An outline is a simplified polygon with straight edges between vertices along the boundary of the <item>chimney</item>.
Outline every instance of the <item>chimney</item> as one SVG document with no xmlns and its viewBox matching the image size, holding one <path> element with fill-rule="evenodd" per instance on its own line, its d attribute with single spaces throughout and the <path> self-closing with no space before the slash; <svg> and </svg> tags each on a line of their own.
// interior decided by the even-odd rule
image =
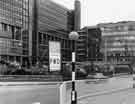
<svg viewBox="0 0 135 104">
<path fill-rule="evenodd" d="M 74 29 L 75 31 L 79 31 L 80 29 L 80 22 L 81 18 L 80 20 L 81 15 L 80 17 L 81 13 L 81 6 L 80 1 L 76 0 L 75 0 L 74 7 L 75 7 L 74 18 Z"/>
</svg>

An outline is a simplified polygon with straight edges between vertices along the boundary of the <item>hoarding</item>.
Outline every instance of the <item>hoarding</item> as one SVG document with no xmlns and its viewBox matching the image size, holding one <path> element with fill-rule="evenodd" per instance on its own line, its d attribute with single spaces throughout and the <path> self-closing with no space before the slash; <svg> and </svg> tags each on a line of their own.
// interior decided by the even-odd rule
<svg viewBox="0 0 135 104">
<path fill-rule="evenodd" d="M 49 41 L 49 65 L 50 71 L 57 71 L 61 70 L 61 51 L 60 42 L 56 41 Z"/>
</svg>

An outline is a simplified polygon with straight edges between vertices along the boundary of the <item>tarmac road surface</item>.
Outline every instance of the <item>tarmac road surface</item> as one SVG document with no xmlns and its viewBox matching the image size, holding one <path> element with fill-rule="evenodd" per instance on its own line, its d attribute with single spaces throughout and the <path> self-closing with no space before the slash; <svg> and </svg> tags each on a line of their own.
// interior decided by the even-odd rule
<svg viewBox="0 0 135 104">
<path fill-rule="evenodd" d="M 132 76 L 125 76 L 123 77 L 115 77 L 107 79 L 103 79 L 95 81 L 90 80 L 89 82 L 89 80 L 81 81 L 77 81 L 76 83 L 76 87 L 78 102 L 78 104 L 86 104 L 84 103 L 89 104 L 123 104 L 125 103 L 119 103 L 119 101 L 117 102 L 118 98 L 120 100 L 121 98 L 117 96 L 122 96 L 122 94 L 126 94 L 126 96 L 128 92 L 129 91 L 129 92 L 129 93 L 133 91 L 130 91 L 131 90 L 126 91 L 123 91 L 131 88 L 135 93 L 135 90 L 133 88 L 133 80 Z M 71 89 L 66 88 L 68 89 L 67 92 L 67 104 L 70 104 L 71 100 Z M 115 98 L 117 103 L 113 103 L 109 103 L 109 101 L 111 101 L 115 100 Z M 108 98 L 109 99 L 113 98 L 112 100 L 108 100 L 108 102 L 104 101 Z M 117 93 L 112 93 L 112 92 L 116 92 Z M 100 102 L 103 100 L 103 103 Z M 132 95 L 134 93 L 131 94 Z M 125 97 L 124 95 L 123 97 Z M 133 103 L 135 104 L 135 102 Z M 115 96 L 116 94 L 116 97 Z"/>
<path fill-rule="evenodd" d="M 132 89 L 127 89 L 115 92 L 108 93 L 100 95 L 95 96 L 91 97 L 93 96 L 80 100 L 82 101 L 78 101 L 78 104 L 135 104 L 135 89 L 134 88 Z"/>
</svg>

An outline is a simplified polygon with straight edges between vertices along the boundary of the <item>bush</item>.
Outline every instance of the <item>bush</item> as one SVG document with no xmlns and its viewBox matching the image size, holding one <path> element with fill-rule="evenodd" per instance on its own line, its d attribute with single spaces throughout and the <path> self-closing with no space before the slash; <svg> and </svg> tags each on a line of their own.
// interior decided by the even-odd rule
<svg viewBox="0 0 135 104">
<path fill-rule="evenodd" d="M 48 67 L 43 67 L 33 66 L 33 67 L 29 69 L 24 69 L 27 71 L 25 72 L 31 75 L 44 75 L 48 73 Z"/>
</svg>

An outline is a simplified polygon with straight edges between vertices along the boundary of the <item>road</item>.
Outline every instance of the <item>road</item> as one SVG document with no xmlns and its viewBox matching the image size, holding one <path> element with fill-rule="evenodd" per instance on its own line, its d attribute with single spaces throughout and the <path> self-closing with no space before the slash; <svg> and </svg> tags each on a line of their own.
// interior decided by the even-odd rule
<svg viewBox="0 0 135 104">
<path fill-rule="evenodd" d="M 94 96 L 96 97 L 97 95 L 99 98 L 103 96 L 102 95 L 104 96 L 104 94 L 108 94 L 109 92 L 111 98 L 111 92 L 117 92 L 118 90 L 118 93 L 121 89 L 121 91 L 126 90 L 133 87 L 133 83 L 132 76 L 128 76 L 126 77 L 116 77 L 108 79 L 99 80 L 95 81 L 90 80 L 80 81 L 76 82 L 76 89 L 78 97 L 78 103 L 83 101 L 83 102 L 87 101 L 86 102 L 88 101 L 90 103 L 87 103 L 85 104 L 95 104 L 99 104 L 100 103 L 93 103 L 93 102 L 91 103 L 90 102 L 88 99 L 92 97 L 94 99 L 95 99 Z M 67 104 L 70 104 L 71 100 L 70 101 L 71 95 L 71 88 L 70 91 L 67 87 Z M 109 103 L 103 103 L 104 104 L 111 104 Z M 118 103 L 116 104 L 120 104 L 122 103 Z M 86 103 L 82 103 L 83 104 L 84 104 Z M 100 104 L 103 104 L 101 103 Z"/>
<path fill-rule="evenodd" d="M 95 96 L 93 96 L 83 99 L 80 100 L 82 101 L 78 101 L 78 104 L 135 104 L 135 89 L 125 89 L 127 90 L 123 90 L 115 92 L 111 93 L 113 92 L 109 93 Z"/>
</svg>

